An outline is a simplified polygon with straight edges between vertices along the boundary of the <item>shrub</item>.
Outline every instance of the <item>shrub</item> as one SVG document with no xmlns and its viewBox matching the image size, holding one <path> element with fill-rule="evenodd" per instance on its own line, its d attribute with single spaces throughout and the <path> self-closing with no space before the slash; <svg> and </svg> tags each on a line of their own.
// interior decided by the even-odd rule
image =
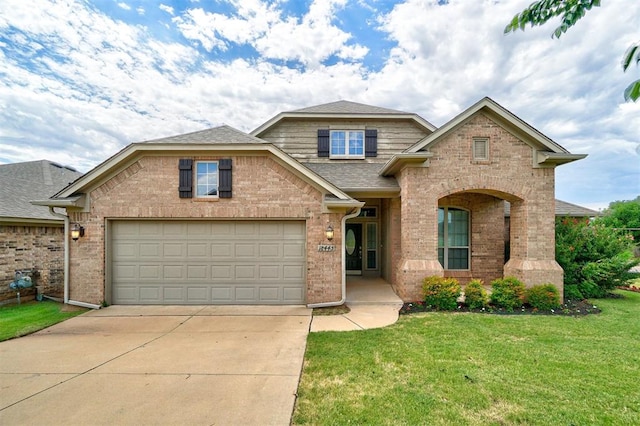
<svg viewBox="0 0 640 426">
<path fill-rule="evenodd" d="M 459 282 L 454 278 L 447 278 L 435 276 L 424 278 L 422 288 L 425 304 L 437 310 L 455 310 L 457 307 L 457 299 L 461 293 L 461 288 Z"/>
<path fill-rule="evenodd" d="M 578 286 L 574 284 L 565 284 L 564 287 L 564 300 L 580 300 L 584 299 L 584 297 L 581 292 L 578 288 Z"/>
<path fill-rule="evenodd" d="M 603 297 L 608 291 L 618 285 L 623 285 L 626 280 L 632 278 L 629 269 L 640 262 L 640 259 L 633 259 L 632 250 L 634 243 L 633 236 L 607 226 L 598 221 L 589 224 L 589 221 L 566 218 L 556 220 L 556 259 L 564 271 L 565 298 L 576 298 Z"/>
<path fill-rule="evenodd" d="M 497 279 L 491 282 L 492 292 L 490 299 L 491 303 L 497 307 L 512 311 L 523 304 L 524 300 L 525 287 L 523 283 L 514 277 L 506 277 L 502 279 Z"/>
<path fill-rule="evenodd" d="M 465 295 L 465 302 L 469 308 L 474 309 L 478 309 L 487 306 L 488 302 L 488 298 L 487 291 L 484 289 L 482 281 L 477 279 L 473 279 L 465 287 L 464 291 Z"/>
<path fill-rule="evenodd" d="M 541 284 L 530 287 L 525 290 L 525 299 L 531 307 L 541 310 L 550 310 L 559 307 L 560 303 L 560 297 L 558 289 L 552 284 Z"/>
</svg>

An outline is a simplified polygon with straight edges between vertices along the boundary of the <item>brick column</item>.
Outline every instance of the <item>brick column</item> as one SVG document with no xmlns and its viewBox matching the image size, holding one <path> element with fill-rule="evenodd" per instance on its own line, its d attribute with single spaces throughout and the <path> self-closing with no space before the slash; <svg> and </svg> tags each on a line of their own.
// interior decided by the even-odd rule
<svg viewBox="0 0 640 426">
<path fill-rule="evenodd" d="M 511 252 L 510 259 L 504 267 L 504 276 L 515 276 L 529 286 L 546 283 L 552 283 L 557 287 L 562 298 L 563 290 L 563 270 L 555 259 L 555 204 L 554 199 L 539 199 L 511 202 Z"/>
<path fill-rule="evenodd" d="M 396 266 L 395 277 L 395 285 L 398 295 L 405 301 L 413 301 L 422 299 L 421 289 L 422 281 L 426 276 L 444 276 L 444 271 L 437 258 L 437 215 L 438 201 L 437 196 L 431 191 L 425 190 L 427 169 L 419 168 L 407 168 L 400 172 L 398 179 L 401 187 L 401 201 L 400 216 L 402 229 L 400 239 L 401 252 L 400 259 Z"/>
</svg>

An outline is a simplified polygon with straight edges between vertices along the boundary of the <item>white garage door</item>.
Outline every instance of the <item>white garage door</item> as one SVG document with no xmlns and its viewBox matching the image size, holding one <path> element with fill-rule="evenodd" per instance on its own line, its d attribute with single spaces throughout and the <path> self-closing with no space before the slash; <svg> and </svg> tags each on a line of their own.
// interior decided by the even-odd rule
<svg viewBox="0 0 640 426">
<path fill-rule="evenodd" d="M 112 304 L 302 304 L 305 299 L 305 223 L 299 221 L 114 221 L 110 224 L 112 300 Z"/>
</svg>

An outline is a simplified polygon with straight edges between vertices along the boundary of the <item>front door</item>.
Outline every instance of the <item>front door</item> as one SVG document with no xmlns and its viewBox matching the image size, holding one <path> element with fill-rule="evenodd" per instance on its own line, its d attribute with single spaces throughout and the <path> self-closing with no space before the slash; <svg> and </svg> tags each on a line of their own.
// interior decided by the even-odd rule
<svg viewBox="0 0 640 426">
<path fill-rule="evenodd" d="M 346 273 L 352 275 L 362 275 L 362 224 L 356 223 L 347 223 L 346 226 L 345 240 L 346 260 Z"/>
</svg>

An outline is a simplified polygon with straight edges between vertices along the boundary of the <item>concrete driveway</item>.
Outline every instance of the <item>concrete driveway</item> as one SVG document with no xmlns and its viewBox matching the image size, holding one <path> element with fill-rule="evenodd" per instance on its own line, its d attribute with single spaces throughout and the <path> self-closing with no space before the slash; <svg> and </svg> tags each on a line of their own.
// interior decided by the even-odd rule
<svg viewBox="0 0 640 426">
<path fill-rule="evenodd" d="M 29 336 L 0 343 L 0 425 L 48 424 L 191 424 L 222 425 L 226 424 L 289 425 L 291 417 L 311 319 L 311 310 L 301 307 L 259 307 L 187 306 L 141 307 L 114 306 L 84 314 Z"/>
</svg>

